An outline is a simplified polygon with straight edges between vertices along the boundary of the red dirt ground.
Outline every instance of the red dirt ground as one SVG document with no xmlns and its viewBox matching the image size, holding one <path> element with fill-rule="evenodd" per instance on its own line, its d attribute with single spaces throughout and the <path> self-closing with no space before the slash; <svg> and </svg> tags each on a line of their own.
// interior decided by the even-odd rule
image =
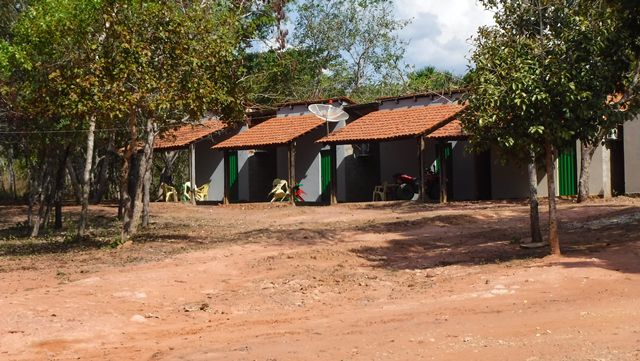
<svg viewBox="0 0 640 361">
<path fill-rule="evenodd" d="M 432 204 L 386 203 L 291 208 L 279 205 L 192 206 L 176 204 L 153 204 L 153 224 L 130 245 L 113 250 L 96 241 L 86 246 L 55 247 L 36 243 L 24 247 L 22 240 L 10 237 L 0 241 L 0 360 L 15 360 L 483 360 L 640 360 L 640 199 L 620 198 L 578 206 L 565 200 L 560 206 L 563 257 L 544 257 L 548 250 L 524 250 L 517 243 L 527 235 L 527 206 L 519 203 L 455 203 L 445 206 Z M 0 207 L 1 230 L 24 220 L 24 208 Z M 114 207 L 92 207 L 92 224 L 103 224 L 115 215 Z M 101 240 L 100 229 L 93 229 L 94 238 Z"/>
</svg>

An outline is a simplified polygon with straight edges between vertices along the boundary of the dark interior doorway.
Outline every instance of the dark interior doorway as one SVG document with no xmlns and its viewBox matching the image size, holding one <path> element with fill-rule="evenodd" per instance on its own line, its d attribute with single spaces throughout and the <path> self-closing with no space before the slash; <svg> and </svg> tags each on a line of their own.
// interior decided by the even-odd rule
<svg viewBox="0 0 640 361">
<path fill-rule="evenodd" d="M 610 161 L 612 194 L 613 196 L 625 194 L 625 180 L 624 157 L 624 140 L 623 127 L 619 126 L 617 130 L 617 139 L 611 139 L 607 145 L 610 150 Z"/>
<path fill-rule="evenodd" d="M 249 194 L 250 192 L 250 201 L 258 202 L 269 201 L 268 193 L 273 189 L 272 183 L 277 176 L 277 153 L 276 148 L 272 149 L 256 150 L 254 154 L 249 159 L 249 179 L 251 180 Z"/>
<path fill-rule="evenodd" d="M 476 194 L 478 200 L 490 200 L 492 197 L 491 170 L 491 152 L 488 150 L 477 154 L 475 159 L 476 169 L 476 176 L 477 196 Z"/>
</svg>

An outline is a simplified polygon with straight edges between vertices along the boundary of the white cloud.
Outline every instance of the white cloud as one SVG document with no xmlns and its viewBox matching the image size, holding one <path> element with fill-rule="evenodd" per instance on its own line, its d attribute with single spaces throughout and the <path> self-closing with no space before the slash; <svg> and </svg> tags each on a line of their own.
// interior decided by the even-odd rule
<svg viewBox="0 0 640 361">
<path fill-rule="evenodd" d="M 479 26 L 493 24 L 492 13 L 485 10 L 480 3 L 475 0 L 395 0 L 397 16 L 402 19 L 412 19 L 412 23 L 400 32 L 400 37 L 404 40 L 409 41 L 405 61 L 417 68 L 428 65 L 432 65 L 439 69 L 452 71 L 456 74 L 462 74 L 466 73 L 471 46 L 468 39 L 475 34 Z"/>
</svg>

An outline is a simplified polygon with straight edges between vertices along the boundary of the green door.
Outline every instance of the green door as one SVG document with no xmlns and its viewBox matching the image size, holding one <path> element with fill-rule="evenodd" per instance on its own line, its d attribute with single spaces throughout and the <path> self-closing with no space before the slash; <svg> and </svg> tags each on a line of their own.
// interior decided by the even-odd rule
<svg viewBox="0 0 640 361">
<path fill-rule="evenodd" d="M 452 154 L 453 152 L 451 143 L 436 143 L 436 154 L 435 171 L 439 176 L 441 167 L 440 160 L 440 154 L 443 144 L 444 148 L 445 170 L 446 174 L 445 174 L 447 190 L 447 197 L 452 200 L 453 194 L 453 179 L 453 159 Z M 439 190 L 439 184 L 438 187 Z"/>
<path fill-rule="evenodd" d="M 559 152 L 558 159 L 558 170 L 559 196 L 573 196 L 577 195 L 577 174 L 576 151 L 576 146 L 574 145 Z"/>
<path fill-rule="evenodd" d="M 229 163 L 229 178 L 230 196 L 232 200 L 237 200 L 238 196 L 238 151 L 233 151 L 229 153 L 228 161 Z"/>
<path fill-rule="evenodd" d="M 451 159 L 452 151 L 452 146 L 450 143 L 446 143 L 444 149 L 444 156 L 447 163 L 446 165 L 448 169 L 450 169 L 452 165 L 452 157 Z M 440 157 L 438 156 L 436 158 L 435 169 L 436 173 L 440 173 Z M 440 154 L 440 150 L 442 146 L 441 144 L 436 144 L 436 154 L 439 155 Z"/>
<path fill-rule="evenodd" d="M 322 202 L 328 203 L 330 200 L 330 195 L 331 173 L 332 172 L 331 165 L 330 150 L 321 151 L 321 198 Z"/>
</svg>

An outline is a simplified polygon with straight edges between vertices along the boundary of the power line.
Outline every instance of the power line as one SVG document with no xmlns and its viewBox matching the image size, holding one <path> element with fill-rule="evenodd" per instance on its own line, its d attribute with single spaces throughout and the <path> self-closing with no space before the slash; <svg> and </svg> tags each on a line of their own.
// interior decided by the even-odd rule
<svg viewBox="0 0 640 361">
<path fill-rule="evenodd" d="M 73 133 L 82 133 L 89 132 L 89 129 L 81 129 L 77 130 L 56 130 L 22 131 L 0 131 L 0 134 L 14 135 L 25 134 L 44 134 L 42 133 L 50 134 Z M 94 132 L 103 132 L 123 130 L 127 130 L 127 128 L 105 128 L 103 129 L 95 129 Z"/>
<path fill-rule="evenodd" d="M 41 134 L 64 134 L 85 133 L 89 132 L 89 129 L 78 129 L 74 130 L 47 130 L 25 131 L 4 131 L 0 130 L 0 135 L 18 135 Z M 177 128 L 190 125 L 197 127 L 202 124 L 198 123 L 191 124 L 187 123 L 185 124 L 178 124 L 161 126 L 157 129 L 170 129 Z M 97 133 L 102 132 L 125 131 L 131 130 L 128 128 L 124 128 L 106 128 L 96 129 L 93 131 Z"/>
</svg>

